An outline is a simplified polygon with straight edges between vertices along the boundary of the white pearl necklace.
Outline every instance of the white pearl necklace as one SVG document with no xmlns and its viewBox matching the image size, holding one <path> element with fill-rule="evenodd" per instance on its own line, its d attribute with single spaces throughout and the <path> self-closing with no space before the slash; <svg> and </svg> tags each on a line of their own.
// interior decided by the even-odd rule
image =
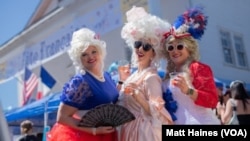
<svg viewBox="0 0 250 141">
<path fill-rule="evenodd" d="M 88 71 L 93 77 L 102 82 L 106 81 L 105 80 L 103 73 L 103 71 L 101 76 L 98 76 L 93 73 L 89 71 Z"/>
</svg>

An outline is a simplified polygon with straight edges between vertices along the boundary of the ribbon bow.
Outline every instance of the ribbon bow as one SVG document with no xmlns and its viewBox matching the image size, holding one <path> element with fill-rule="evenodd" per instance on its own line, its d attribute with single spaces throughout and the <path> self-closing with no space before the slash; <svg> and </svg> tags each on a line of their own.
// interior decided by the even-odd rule
<svg viewBox="0 0 250 141">
<path fill-rule="evenodd" d="M 172 35 L 173 36 L 176 38 L 181 38 L 191 36 L 191 34 L 186 32 L 185 32 L 181 34 L 178 34 L 177 36 L 175 29 L 172 27 L 169 32 L 167 32 L 163 35 L 165 38 L 166 39 L 170 36 Z"/>
</svg>

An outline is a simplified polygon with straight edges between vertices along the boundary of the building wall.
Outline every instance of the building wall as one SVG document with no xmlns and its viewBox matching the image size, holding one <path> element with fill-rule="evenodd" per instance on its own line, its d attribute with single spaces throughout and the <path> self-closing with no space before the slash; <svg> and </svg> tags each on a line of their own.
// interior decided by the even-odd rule
<svg viewBox="0 0 250 141">
<path fill-rule="evenodd" d="M 224 1 L 226 0 L 218 1 L 207 1 L 191 0 L 193 5 L 197 4 L 201 4 L 205 6 L 205 11 L 208 16 L 208 26 L 204 36 L 200 42 L 200 51 L 202 56 L 201 59 L 210 65 L 214 71 L 214 76 L 223 79 L 231 80 L 235 80 L 237 79 L 242 80 L 249 84 L 250 82 L 250 52 L 250 28 L 248 28 L 248 24 L 250 21 L 249 15 L 250 9 L 247 7 L 250 5 L 250 1 L 245 0 L 240 3 L 232 0 Z M 244 69 L 230 65 L 226 64 L 223 57 L 223 50 L 221 44 L 220 36 L 219 32 L 222 28 L 228 31 L 233 34 L 240 34 L 243 38 L 243 42 L 245 46 L 246 56 L 247 56 L 248 68 Z M 248 84 L 248 89 L 250 88 Z"/>
</svg>

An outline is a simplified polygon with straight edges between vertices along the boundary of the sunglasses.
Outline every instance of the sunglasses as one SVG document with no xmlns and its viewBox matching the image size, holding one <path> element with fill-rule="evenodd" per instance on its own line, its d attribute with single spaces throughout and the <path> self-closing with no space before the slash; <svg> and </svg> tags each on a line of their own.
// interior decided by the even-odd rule
<svg viewBox="0 0 250 141">
<path fill-rule="evenodd" d="M 134 48 L 138 49 L 142 46 L 144 51 L 149 51 L 152 47 L 152 45 L 148 43 L 144 43 L 141 41 L 135 41 L 134 44 Z"/>
<path fill-rule="evenodd" d="M 170 52 L 174 50 L 174 49 L 179 50 L 183 50 L 184 46 L 183 44 L 177 44 L 176 46 L 172 45 L 167 46 L 167 51 Z"/>
</svg>

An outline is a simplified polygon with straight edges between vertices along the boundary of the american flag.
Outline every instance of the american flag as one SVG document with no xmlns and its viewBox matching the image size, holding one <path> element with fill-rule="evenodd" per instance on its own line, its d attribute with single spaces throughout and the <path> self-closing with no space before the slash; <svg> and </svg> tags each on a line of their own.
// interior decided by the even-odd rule
<svg viewBox="0 0 250 141">
<path fill-rule="evenodd" d="M 26 66 L 25 68 L 24 84 L 23 99 L 23 105 L 28 104 L 26 103 L 30 100 L 29 99 L 34 92 L 35 88 L 37 88 L 38 83 L 38 79 L 36 75 L 30 71 Z"/>
</svg>

